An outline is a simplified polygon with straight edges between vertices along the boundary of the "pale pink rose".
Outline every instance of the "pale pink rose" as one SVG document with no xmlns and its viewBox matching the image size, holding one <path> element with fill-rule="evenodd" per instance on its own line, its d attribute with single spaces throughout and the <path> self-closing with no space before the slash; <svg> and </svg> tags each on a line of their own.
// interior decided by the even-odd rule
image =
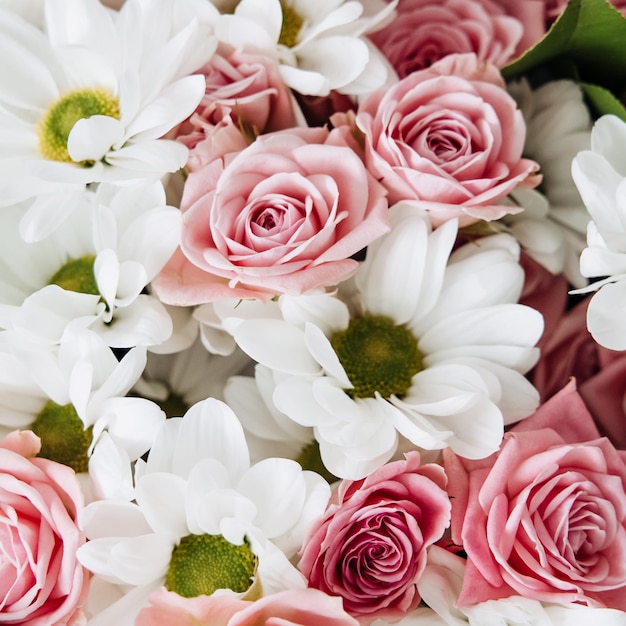
<svg viewBox="0 0 626 626">
<path fill-rule="evenodd" d="M 10 433 L 0 444 L 0 542 L 4 555 L 0 560 L 0 623 L 34 626 L 72 626 L 86 623 L 80 608 L 87 594 L 88 576 L 76 559 L 76 551 L 86 540 L 77 525 L 77 519 L 83 505 L 82 494 L 74 472 L 68 467 L 46 459 L 33 457 L 40 450 L 40 439 L 30 431 Z"/>
<path fill-rule="evenodd" d="M 218 160 L 189 175 L 185 185 L 181 206 L 184 216 L 181 248 L 153 283 L 157 294 L 166 303 L 180 305 L 200 304 L 224 298 L 255 298 L 266 300 L 278 294 L 299 294 L 318 288 L 336 285 L 354 272 L 359 264 L 350 257 L 388 231 L 386 191 L 365 168 L 360 158 L 346 146 L 341 133 L 321 128 L 295 128 L 262 136 L 231 160 Z"/>
<path fill-rule="evenodd" d="M 388 189 L 390 204 L 407 199 L 414 200 L 429 213 L 433 224 L 438 225 L 449 219 L 458 217 L 462 226 L 481 220 L 495 220 L 515 210 L 512 206 L 498 205 L 498 201 L 519 185 L 535 186 L 541 179 L 533 175 L 539 168 L 538 164 L 522 157 L 526 131 L 523 116 L 506 90 L 503 79 L 495 66 L 479 61 L 474 54 L 448 55 L 427 69 L 415 72 L 385 91 L 376 92 L 360 105 L 356 117 L 356 125 L 365 136 L 365 162 L 369 170 Z"/>
<path fill-rule="evenodd" d="M 502 68 L 513 56 L 523 33 L 521 22 L 505 13 L 501 7 L 490 0 L 443 0 L 436 2 L 429 0 L 400 0 L 397 10 L 399 15 L 387 26 L 369 36 L 390 62 L 400 77 L 404 78 L 415 71 L 427 68 L 448 54 L 459 53 L 475 53 L 480 61 L 487 61 Z"/>
<path fill-rule="evenodd" d="M 616 450 L 607 438 L 601 438 L 573 382 L 506 434 L 500 451 L 481 461 L 470 461 L 444 450 L 444 462 L 449 478 L 449 492 L 452 499 L 452 537 L 467 553 L 468 563 L 459 600 L 460 606 L 516 595 L 553 603 L 582 603 L 626 610 L 626 454 Z"/>
<path fill-rule="evenodd" d="M 219 150 L 212 154 L 208 148 L 215 146 L 205 140 L 214 134 L 214 127 L 224 124 L 225 118 L 229 118 L 233 127 L 239 131 L 244 145 L 251 143 L 257 135 L 296 126 L 296 119 L 291 92 L 284 84 L 276 61 L 268 57 L 238 50 L 232 50 L 223 45 L 212 57 L 208 64 L 196 73 L 204 74 L 206 82 L 205 95 L 193 115 L 178 128 L 177 138 L 190 149 L 188 168 L 194 170 L 226 153 Z"/>
<path fill-rule="evenodd" d="M 314 527 L 303 545 L 298 566 L 307 578 L 310 586 L 343 598 L 345 610 L 365 625 L 375 619 L 397 620 L 418 605 L 420 600 L 416 585 L 425 567 L 428 547 L 441 538 L 450 521 L 450 504 L 446 491 L 446 478 L 442 468 L 434 464 L 420 465 L 420 453 L 413 451 L 406 454 L 406 460 L 388 463 L 363 480 L 341 482 L 324 516 Z"/>
<path fill-rule="evenodd" d="M 162 587 L 150 596 L 150 607 L 141 610 L 135 622 L 136 626 L 279 626 L 358 626 L 358 622 L 343 611 L 340 598 L 329 596 L 315 589 L 290 590 L 267 596 L 254 602 L 242 600 L 230 595 L 199 596 L 194 598 L 184 598 Z"/>
</svg>

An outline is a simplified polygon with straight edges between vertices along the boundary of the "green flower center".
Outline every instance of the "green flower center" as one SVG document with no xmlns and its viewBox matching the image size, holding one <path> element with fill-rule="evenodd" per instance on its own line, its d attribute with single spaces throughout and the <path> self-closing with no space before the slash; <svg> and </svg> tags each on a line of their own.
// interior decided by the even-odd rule
<svg viewBox="0 0 626 626">
<path fill-rule="evenodd" d="M 168 418 L 177 417 L 182 417 L 190 407 L 180 395 L 171 392 L 165 400 L 157 402 Z"/>
<path fill-rule="evenodd" d="M 93 295 L 100 295 L 95 278 L 94 269 L 95 256 L 91 255 L 85 255 L 85 256 L 70 260 L 61 267 L 50 279 L 49 284 L 55 284 L 67 290 L 82 293 Z"/>
<path fill-rule="evenodd" d="M 88 471 L 88 449 L 92 441 L 92 427 L 85 428 L 84 424 L 77 414 L 72 404 L 61 406 L 50 400 L 46 404 L 33 423 L 30 428 L 41 440 L 41 449 L 38 456 L 52 460 L 70 467 L 77 473 Z"/>
<path fill-rule="evenodd" d="M 300 452 L 296 460 L 305 470 L 311 470 L 321 475 L 325 480 L 331 484 L 337 481 L 337 477 L 330 473 L 324 465 L 321 457 L 318 442 L 315 440 L 304 446 Z"/>
<path fill-rule="evenodd" d="M 416 339 L 410 331 L 403 327 L 397 325 L 389 318 L 382 316 L 365 316 L 351 320 L 348 328 L 331 336 L 331 343 L 354 388 L 345 392 L 353 398 L 364 398 L 375 397 L 375 391 L 385 398 L 395 395 L 401 397 L 410 389 L 412 377 L 423 369 L 423 356 L 418 348 Z"/>
<path fill-rule="evenodd" d="M 283 18 L 278 43 L 290 48 L 295 46 L 298 41 L 298 35 L 303 24 L 304 20 L 294 9 L 282 2 L 281 3 Z"/>
<path fill-rule="evenodd" d="M 241 545 L 232 544 L 220 535 L 192 535 L 183 537 L 173 551 L 165 581 L 166 588 L 188 598 L 204 595 L 210 595 L 219 589 L 230 589 L 237 593 L 244 593 L 250 588 L 256 569 L 256 558 L 246 541 Z"/>
<path fill-rule="evenodd" d="M 97 115 L 102 115 L 120 119 L 119 99 L 103 88 L 88 88 L 70 92 L 62 97 L 48 109 L 38 126 L 39 151 L 44 158 L 57 161 L 73 163 L 67 149 L 67 145 L 69 134 L 78 120 Z M 91 163 L 85 161 L 82 165 L 90 165 Z"/>
</svg>

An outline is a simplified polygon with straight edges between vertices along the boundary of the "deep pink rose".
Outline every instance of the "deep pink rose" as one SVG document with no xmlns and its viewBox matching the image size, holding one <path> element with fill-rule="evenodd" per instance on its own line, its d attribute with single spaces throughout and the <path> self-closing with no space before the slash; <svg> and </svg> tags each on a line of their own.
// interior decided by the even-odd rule
<svg viewBox="0 0 626 626">
<path fill-rule="evenodd" d="M 341 482 L 323 518 L 316 524 L 303 545 L 299 567 L 307 578 L 310 586 L 343 598 L 345 610 L 365 624 L 377 618 L 395 621 L 417 606 L 420 600 L 416 585 L 425 567 L 428 547 L 441 538 L 450 521 L 450 503 L 445 489 L 446 478 L 442 468 L 434 463 L 421 466 L 419 452 L 412 451 L 407 454 L 405 460 L 388 463 L 363 480 Z"/>
<path fill-rule="evenodd" d="M 579 602 L 626 610 L 626 454 L 616 450 L 606 438 L 599 438 L 592 419 L 572 382 L 506 435 L 500 451 L 484 460 L 470 461 L 444 450 L 444 458 L 452 500 L 452 538 L 461 544 L 469 557 L 459 602 L 464 605 L 515 595 L 556 603 Z"/>
<path fill-rule="evenodd" d="M 84 624 L 85 620 L 80 608 L 87 592 L 88 576 L 76 559 L 76 551 L 86 540 L 77 525 L 77 518 L 83 506 L 82 494 L 74 472 L 66 466 L 43 458 L 34 458 L 40 448 L 40 439 L 30 431 L 15 431 L 0 442 L 0 543 L 4 555 L 0 559 L 0 623 L 34 626 L 66 626 Z"/>
<path fill-rule="evenodd" d="M 386 191 L 365 168 L 361 160 L 345 143 L 341 133 L 321 128 L 296 128 L 262 136 L 231 160 L 214 162 L 189 176 L 185 185 L 181 206 L 184 216 L 181 248 L 153 284 L 163 302 L 180 305 L 200 304 L 224 298 L 255 298 L 266 300 L 278 294 L 299 294 L 316 288 L 336 285 L 355 271 L 359 263 L 349 258 L 388 230 Z"/>
<path fill-rule="evenodd" d="M 401 79 L 415 71 L 427 68 L 448 54 L 459 53 L 475 53 L 480 61 L 487 61 L 501 68 L 514 56 L 517 45 L 523 34 L 523 28 L 521 22 L 505 13 L 501 7 L 490 0 L 445 0 L 435 3 L 430 0 L 400 0 L 397 10 L 399 15 L 387 26 L 369 36 L 394 67 Z"/>
<path fill-rule="evenodd" d="M 151 606 L 141 610 L 135 622 L 136 626 L 279 626 L 358 626 L 358 622 L 343 611 L 340 598 L 330 597 L 315 589 L 302 589 L 280 592 L 253 602 L 239 599 L 230 595 L 199 596 L 194 598 L 184 598 L 162 587 L 150 596 Z"/>
<path fill-rule="evenodd" d="M 405 199 L 414 200 L 429 213 L 434 225 L 459 216 L 461 226 L 483 219 L 491 221 L 513 211 L 511 206 L 497 205 L 498 201 L 520 184 L 535 186 L 540 178 L 531 175 L 540 168 L 535 162 L 522 158 L 525 136 L 525 124 L 514 100 L 507 94 L 502 77 L 495 66 L 480 62 L 474 54 L 448 55 L 429 68 L 409 75 L 387 90 L 374 93 L 359 106 L 355 123 L 365 136 L 365 161 L 369 170 L 389 191 L 389 204 Z"/>
<path fill-rule="evenodd" d="M 215 134 L 215 126 L 224 125 L 225 118 L 229 118 L 247 145 L 259 134 L 289 128 L 297 125 L 291 93 L 282 80 L 277 62 L 269 57 L 227 48 L 223 45 L 212 57 L 209 63 L 198 72 L 204 74 L 206 82 L 205 95 L 193 115 L 179 128 L 177 138 L 190 149 L 188 169 L 195 170 L 226 153 L 220 150 L 212 153 L 211 149 L 220 147 L 212 138 Z"/>
</svg>

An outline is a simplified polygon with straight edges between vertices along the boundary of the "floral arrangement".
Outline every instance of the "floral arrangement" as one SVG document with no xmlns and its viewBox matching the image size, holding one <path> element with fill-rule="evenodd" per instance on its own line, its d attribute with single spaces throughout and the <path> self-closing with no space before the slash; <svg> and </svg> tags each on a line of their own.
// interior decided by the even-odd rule
<svg viewBox="0 0 626 626">
<path fill-rule="evenodd" d="M 125 0 L 1 0 L 0 19 L 0 623 L 36 626 L 306 626 L 626 624 L 626 407 L 626 3 L 603 0 L 315 0 Z"/>
</svg>

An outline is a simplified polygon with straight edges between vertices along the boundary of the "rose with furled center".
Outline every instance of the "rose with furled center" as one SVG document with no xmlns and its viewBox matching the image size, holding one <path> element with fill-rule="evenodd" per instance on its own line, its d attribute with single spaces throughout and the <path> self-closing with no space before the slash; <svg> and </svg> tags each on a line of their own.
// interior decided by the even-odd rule
<svg viewBox="0 0 626 626">
<path fill-rule="evenodd" d="M 498 203 L 518 185 L 536 186 L 541 179 L 533 174 L 539 170 L 539 164 L 522 157 L 525 138 L 525 125 L 521 112 L 507 91 L 501 75 L 495 66 L 482 62 L 473 54 L 449 55 L 428 68 L 409 75 L 387 90 L 374 93 L 361 103 L 356 114 L 354 133 L 362 133 L 364 144 L 364 158 L 367 168 L 388 189 L 390 205 L 405 199 L 415 201 L 428 215 L 435 226 L 456 217 L 462 226 L 481 220 L 495 220 L 518 209 Z M 343 120 L 333 118 L 333 122 L 341 124 Z"/>
<path fill-rule="evenodd" d="M 322 287 L 334 286 L 354 272 L 359 264 L 351 256 L 388 231 L 387 204 L 385 190 L 365 168 L 361 160 L 345 143 L 342 134 L 320 128 L 297 128 L 260 136 L 253 144 L 233 157 L 217 160 L 190 175 L 186 183 L 181 206 L 184 221 L 181 248 L 153 284 L 161 300 L 173 304 L 197 304 L 233 297 L 267 299 L 280 294 L 299 294 Z"/>
<path fill-rule="evenodd" d="M 304 542 L 298 566 L 308 579 L 309 586 L 342 597 L 346 611 L 366 624 L 377 618 L 397 620 L 419 604 L 420 598 L 416 585 L 426 565 L 428 547 L 441 538 L 450 521 L 450 503 L 445 489 L 446 478 L 442 468 L 435 464 L 420 465 L 420 454 L 414 451 L 407 453 L 405 460 L 388 463 L 363 480 L 342 482 L 323 518 L 317 524 Z"/>
</svg>

